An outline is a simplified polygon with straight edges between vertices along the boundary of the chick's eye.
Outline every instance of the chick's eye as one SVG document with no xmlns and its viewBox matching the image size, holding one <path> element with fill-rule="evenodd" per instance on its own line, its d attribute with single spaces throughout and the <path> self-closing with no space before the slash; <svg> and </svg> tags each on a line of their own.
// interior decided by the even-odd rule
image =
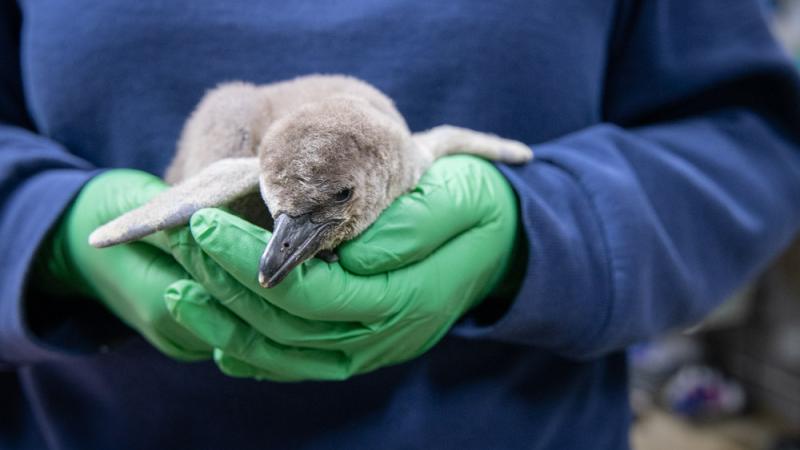
<svg viewBox="0 0 800 450">
<path fill-rule="evenodd" d="M 347 201 L 351 198 L 352 194 L 352 189 L 350 188 L 344 188 L 336 193 L 334 196 L 334 200 L 339 203 L 342 203 Z"/>
</svg>

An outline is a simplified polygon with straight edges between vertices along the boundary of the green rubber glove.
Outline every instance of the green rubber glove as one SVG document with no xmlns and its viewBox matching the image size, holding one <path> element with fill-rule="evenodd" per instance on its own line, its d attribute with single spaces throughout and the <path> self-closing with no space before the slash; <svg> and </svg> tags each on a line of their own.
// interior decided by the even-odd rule
<svg viewBox="0 0 800 450">
<path fill-rule="evenodd" d="M 120 169 L 106 172 L 92 179 L 85 185 L 60 221 L 51 237 L 40 251 L 37 262 L 39 267 L 34 273 L 36 283 L 47 287 L 41 289 L 51 294 L 77 293 L 97 299 L 123 321 L 143 335 L 148 341 L 165 354 L 179 360 L 210 359 L 213 349 L 171 318 L 164 302 L 164 294 L 168 287 L 175 284 L 179 285 L 189 277 L 171 255 L 147 244 L 141 242 L 104 249 L 95 249 L 87 243 L 88 235 L 98 226 L 144 203 L 167 186 L 160 179 L 144 172 Z"/>
<path fill-rule="evenodd" d="M 517 202 L 512 188 L 492 164 L 470 156 L 453 156 L 436 161 L 414 190 L 396 200 L 366 232 L 339 249 L 340 262 L 330 264 L 316 258 L 294 269 L 281 284 L 271 289 L 261 288 L 257 282 L 258 262 L 270 233 L 218 209 L 201 210 L 191 218 L 191 234 L 181 231 L 170 234 L 170 249 L 195 280 L 169 290 L 166 303 L 176 320 L 215 347 L 215 361 L 224 373 L 234 376 L 286 381 L 341 379 L 414 358 L 432 347 L 464 313 L 477 304 L 498 284 L 508 269 L 517 231 Z"/>
</svg>

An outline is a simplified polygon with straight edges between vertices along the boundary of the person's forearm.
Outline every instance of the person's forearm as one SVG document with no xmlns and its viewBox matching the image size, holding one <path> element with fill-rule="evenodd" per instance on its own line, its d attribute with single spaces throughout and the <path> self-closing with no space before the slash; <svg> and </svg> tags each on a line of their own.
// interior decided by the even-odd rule
<svg viewBox="0 0 800 450">
<path fill-rule="evenodd" d="M 756 0 L 743 0 L 730 5 L 719 2 L 683 2 L 664 8 L 653 2 L 621 1 L 616 31 L 611 35 L 607 69 L 603 76 L 602 105 L 598 120 L 605 122 L 534 147 L 538 161 L 521 169 L 503 168 L 519 196 L 528 249 L 525 280 L 520 291 L 500 319 L 488 324 L 467 320 L 454 331 L 461 336 L 501 340 L 536 346 L 571 357 L 584 358 L 620 349 L 634 341 L 696 321 L 738 285 L 756 273 L 787 241 L 800 224 L 800 149 L 800 81 L 794 68 L 772 39 Z"/>
<path fill-rule="evenodd" d="M 0 2 L 0 238 L 0 355 L 0 364 L 8 367 L 61 357 L 62 353 L 38 341 L 29 324 L 40 313 L 47 315 L 40 306 L 47 301 L 44 295 L 37 294 L 28 282 L 33 272 L 38 250 L 46 247 L 45 238 L 84 183 L 92 177 L 94 168 L 87 162 L 71 154 L 60 144 L 37 133 L 27 110 L 21 81 L 19 38 L 22 23 L 16 1 Z M 40 279 L 35 288 L 45 290 L 58 289 L 51 280 Z M 44 302 L 30 303 L 35 298 Z"/>
<path fill-rule="evenodd" d="M 670 328 L 690 324 L 700 319 L 741 283 L 759 271 L 787 243 L 800 224 L 800 152 L 790 138 L 777 133 L 765 119 L 748 110 L 728 110 L 681 122 L 627 130 L 605 124 L 538 147 L 539 160 L 529 167 L 503 170 L 520 195 L 523 222 L 528 239 L 528 258 L 525 280 L 509 311 L 492 326 L 463 325 L 456 333 L 536 345 L 574 357 L 586 357 L 617 349 Z"/>
<path fill-rule="evenodd" d="M 38 249 L 42 247 L 48 233 L 79 189 L 92 176 L 92 170 L 88 165 L 65 153 L 57 144 L 23 129 L 0 125 L 0 237 L 0 267 L 4 268 L 0 275 L 0 315 L 3 319 L 0 329 L 0 359 L 10 364 L 23 364 L 50 358 L 56 355 L 51 349 L 46 349 L 33 340 L 26 313 L 26 299 L 31 296 L 27 281 L 31 273 Z"/>
</svg>

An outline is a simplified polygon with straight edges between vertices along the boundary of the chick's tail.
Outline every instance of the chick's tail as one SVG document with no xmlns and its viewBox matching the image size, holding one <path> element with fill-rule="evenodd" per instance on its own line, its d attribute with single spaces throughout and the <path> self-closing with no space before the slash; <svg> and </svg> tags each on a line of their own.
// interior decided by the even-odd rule
<svg viewBox="0 0 800 450">
<path fill-rule="evenodd" d="M 514 164 L 520 164 L 530 161 L 533 157 L 533 153 L 530 147 L 520 142 L 507 139 L 491 134 L 448 125 L 442 125 L 423 132 L 413 134 L 413 140 L 419 147 L 430 154 L 434 160 L 450 154 L 471 154 L 491 160 Z"/>
</svg>

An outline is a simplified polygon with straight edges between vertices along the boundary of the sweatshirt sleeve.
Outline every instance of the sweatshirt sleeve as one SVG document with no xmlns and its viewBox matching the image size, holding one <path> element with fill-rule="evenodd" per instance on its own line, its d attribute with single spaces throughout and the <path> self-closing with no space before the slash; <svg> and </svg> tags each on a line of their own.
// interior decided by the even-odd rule
<svg viewBox="0 0 800 450">
<path fill-rule="evenodd" d="M 31 267 L 37 249 L 52 226 L 80 188 L 93 174 L 91 165 L 71 154 L 55 142 L 36 133 L 26 109 L 21 80 L 19 43 L 20 37 L 20 13 L 14 0 L 1 0 L 0 5 L 0 367 L 11 367 L 64 356 L 62 352 L 46 345 L 34 338 L 27 325 L 23 297 L 26 276 Z"/>
<path fill-rule="evenodd" d="M 585 359 L 612 352 L 668 329 L 695 323 L 742 283 L 756 275 L 789 242 L 800 226 L 800 88 L 794 68 L 772 38 L 756 0 L 659 2 L 654 0 L 626 4 L 620 11 L 615 33 L 611 38 L 604 92 L 604 123 L 536 146 L 537 161 L 524 167 L 500 167 L 518 194 L 527 258 L 518 294 L 494 321 L 480 322 L 474 313 L 454 328 L 455 335 L 535 346 L 570 358 Z"/>
</svg>

